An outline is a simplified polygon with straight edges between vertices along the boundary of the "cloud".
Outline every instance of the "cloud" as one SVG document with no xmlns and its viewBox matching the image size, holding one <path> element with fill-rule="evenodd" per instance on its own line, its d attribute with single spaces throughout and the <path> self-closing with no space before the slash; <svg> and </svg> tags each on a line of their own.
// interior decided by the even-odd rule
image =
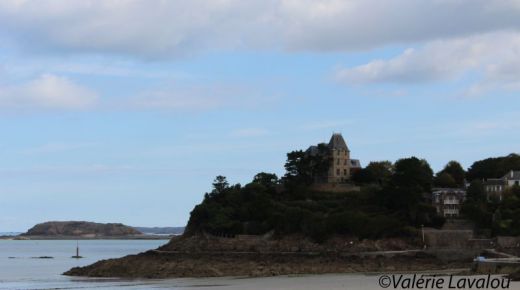
<svg viewBox="0 0 520 290">
<path fill-rule="evenodd" d="M 97 94 L 89 89 L 75 83 L 66 78 L 49 74 L 44 74 L 37 78 L 28 82 L 17 85 L 0 87 L 0 108 L 21 109 L 32 109 L 36 108 L 43 109 L 84 109 L 92 107 L 96 102 L 98 98 Z"/>
<path fill-rule="evenodd" d="M 416 43 L 435 39 L 459 37 L 501 30 L 518 30 L 520 26 L 520 2 L 516 0 L 493 1 L 483 0 L 423 0 L 397 0 L 381 2 L 377 0 L 297 0 L 195 0 L 191 1 L 133 0 L 120 1 L 112 0 L 70 1 L 46 0 L 37 1 L 17 0 L 5 0 L 0 2 L 0 35 L 26 50 L 130 55 L 134 57 L 158 59 L 162 58 L 181 57 L 202 51 L 229 49 L 270 49 L 292 51 L 347 51 L 369 49 L 397 43 Z"/>
<path fill-rule="evenodd" d="M 340 69 L 335 75 L 339 81 L 351 84 L 392 83 L 405 84 L 410 84 L 460 79 L 469 74 L 474 74 L 477 81 L 473 83 L 466 93 L 470 95 L 477 95 L 492 88 L 515 89 L 520 88 L 520 32 L 500 32 L 447 40 L 440 40 L 429 42 L 417 49 L 410 48 L 394 58 L 384 60 L 380 59 L 371 61 L 365 64 L 349 68 Z"/>
</svg>

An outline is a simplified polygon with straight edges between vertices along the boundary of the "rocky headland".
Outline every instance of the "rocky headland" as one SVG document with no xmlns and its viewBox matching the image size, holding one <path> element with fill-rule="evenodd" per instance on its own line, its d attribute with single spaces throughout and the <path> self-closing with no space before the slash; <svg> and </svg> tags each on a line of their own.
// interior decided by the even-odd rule
<svg viewBox="0 0 520 290">
<path fill-rule="evenodd" d="M 440 259 L 433 254 L 420 250 L 414 240 L 400 239 L 365 240 L 361 241 L 353 238 L 342 237 L 332 238 L 321 245 L 301 236 L 277 238 L 254 236 L 240 236 L 229 238 L 197 235 L 175 237 L 167 244 L 157 249 L 117 259 L 102 260 L 88 266 L 73 268 L 63 274 L 73 276 L 147 278 L 197 277 L 242 276 L 266 276 L 292 274 L 305 274 L 371 272 L 439 270 L 469 268 L 471 264 L 471 259 L 448 260 Z"/>
</svg>

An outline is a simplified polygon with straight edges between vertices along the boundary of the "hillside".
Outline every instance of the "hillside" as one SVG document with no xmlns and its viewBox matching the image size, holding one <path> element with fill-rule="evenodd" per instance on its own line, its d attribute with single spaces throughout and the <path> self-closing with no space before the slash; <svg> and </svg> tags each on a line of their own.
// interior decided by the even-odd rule
<svg viewBox="0 0 520 290">
<path fill-rule="evenodd" d="M 89 237 L 99 237 L 122 236 L 142 235 L 142 233 L 131 227 L 118 223 L 98 223 L 82 221 L 51 221 L 38 224 L 33 227 L 21 236 L 66 236 Z"/>
</svg>

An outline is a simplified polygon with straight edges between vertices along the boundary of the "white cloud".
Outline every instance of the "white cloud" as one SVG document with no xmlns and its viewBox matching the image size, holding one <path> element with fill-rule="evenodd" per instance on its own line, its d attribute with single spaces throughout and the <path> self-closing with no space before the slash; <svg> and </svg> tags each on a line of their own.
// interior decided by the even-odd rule
<svg viewBox="0 0 520 290">
<path fill-rule="evenodd" d="M 354 84 L 381 83 L 398 83 L 405 84 L 427 82 L 443 80 L 456 80 L 470 73 L 474 74 L 477 81 L 473 83 L 466 93 L 470 95 L 478 95 L 491 88 L 514 89 L 520 88 L 520 33 L 514 32 L 500 32 L 447 40 L 440 40 L 429 42 L 419 49 L 407 49 L 401 54 L 393 58 L 385 60 L 374 60 L 359 66 L 339 70 L 336 75 L 337 79 L 343 82 Z"/>
<path fill-rule="evenodd" d="M 58 76 L 49 74 L 45 74 L 31 81 L 22 84 L 9 86 L 0 87 L 0 108 L 29 109 L 37 108 L 46 109 L 83 109 L 88 108 L 94 105 L 98 98 L 96 93 L 65 78 Z"/>
<path fill-rule="evenodd" d="M 280 49 L 302 51 L 347 51 L 377 47 L 398 43 L 413 43 L 443 38 L 459 37 L 486 32 L 520 28 L 520 2 L 516 0 L 490 1 L 486 0 L 426 0 L 422 1 L 406 0 L 381 1 L 377 0 L 253 0 L 249 1 L 233 0 L 195 0 L 191 1 L 171 0 L 107 0 L 75 1 L 43 0 L 39 1 L 17 0 L 5 0 L 0 2 L 0 33 L 27 50 L 42 50 L 49 49 L 55 52 L 114 53 L 146 58 L 178 57 L 200 51 L 226 49 Z"/>
</svg>

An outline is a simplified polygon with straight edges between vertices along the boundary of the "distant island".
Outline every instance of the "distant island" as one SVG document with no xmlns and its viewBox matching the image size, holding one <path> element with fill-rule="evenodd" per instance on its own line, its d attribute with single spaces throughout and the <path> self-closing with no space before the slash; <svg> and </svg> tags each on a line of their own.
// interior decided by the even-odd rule
<svg viewBox="0 0 520 290">
<path fill-rule="evenodd" d="M 21 236 L 28 237 L 36 236 L 45 237 L 62 237 L 64 236 L 73 237 L 94 238 L 132 236 L 138 236 L 143 235 L 143 233 L 129 226 L 124 225 L 120 223 L 99 223 L 83 221 L 50 221 L 35 225 L 25 233 L 21 234 Z"/>
<path fill-rule="evenodd" d="M 157 249 L 116 259 L 103 260 L 88 266 L 73 268 L 64 274 L 73 276 L 162 278 L 169 277 L 238 276 L 266 276 L 288 274 L 353 272 L 428 271 L 464 269 L 468 273 L 498 273 L 507 274 L 517 270 L 520 259 L 520 156 L 516 154 L 477 161 L 466 171 L 457 161 L 451 161 L 440 171 L 435 174 L 426 160 L 415 157 L 402 158 L 395 162 L 385 161 L 370 162 L 364 169 L 359 160 L 351 158 L 350 151 L 341 135 L 335 133 L 328 144 L 320 143 L 307 149 L 288 152 L 285 166 L 286 174 L 281 178 L 272 173 L 259 172 L 248 184 L 229 184 L 225 176 L 217 176 L 213 183 L 213 189 L 204 195 L 203 201 L 192 210 L 184 233 Z"/>
<path fill-rule="evenodd" d="M 35 240 L 42 240 L 51 239 L 55 240 L 62 239 L 166 239 L 183 233 L 185 227 L 134 227 L 118 223 L 100 223 L 85 221 L 50 221 L 37 224 L 24 233 L 10 234 L 1 235 L 0 239 L 7 239 L 24 240 L 28 239 Z"/>
</svg>

